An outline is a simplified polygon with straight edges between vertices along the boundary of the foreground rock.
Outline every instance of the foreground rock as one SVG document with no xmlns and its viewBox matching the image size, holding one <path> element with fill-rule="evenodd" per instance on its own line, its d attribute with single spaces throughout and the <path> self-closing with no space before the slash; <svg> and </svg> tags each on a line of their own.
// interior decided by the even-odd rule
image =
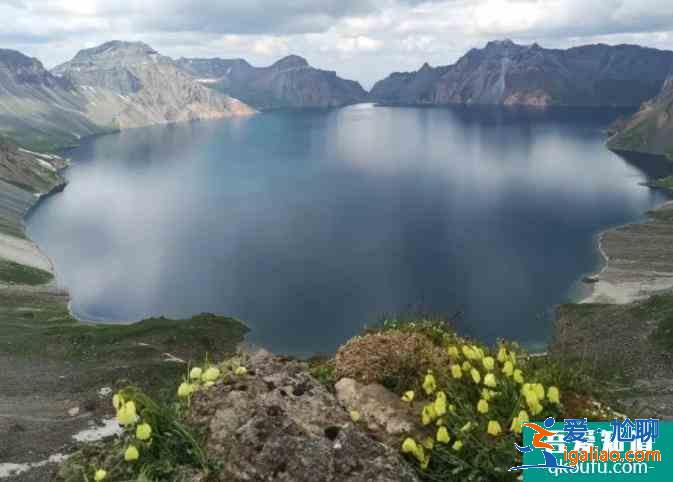
<svg viewBox="0 0 673 482">
<path fill-rule="evenodd" d="M 198 393 L 192 402 L 191 421 L 205 428 L 207 435 L 207 450 L 210 457 L 221 463 L 221 470 L 211 480 L 232 482 L 239 481 L 337 482 L 392 481 L 417 481 L 413 470 L 400 459 L 397 451 L 376 441 L 356 426 L 334 396 L 307 373 L 305 365 L 297 362 L 285 362 L 261 350 L 247 363 L 249 374 L 217 385 L 208 391 Z"/>
<path fill-rule="evenodd" d="M 357 412 L 370 433 L 378 439 L 391 446 L 396 446 L 407 435 L 418 429 L 417 424 L 419 416 L 410 412 L 409 407 L 404 405 L 399 396 L 388 390 L 380 384 L 374 383 L 364 385 L 352 379 L 344 378 L 335 384 L 337 398 L 341 404 L 349 410 Z"/>
<path fill-rule="evenodd" d="M 576 47 L 565 50 L 543 48 L 538 45 L 519 45 L 508 40 L 490 42 L 482 49 L 473 49 L 452 65 L 433 68 L 426 64 L 418 72 L 395 73 L 374 85 L 370 95 L 380 102 L 396 104 L 487 104 L 541 106 L 639 106 L 642 102 L 655 96 L 670 73 L 673 62 L 673 52 L 628 45 L 611 46 L 602 44 Z"/>
</svg>

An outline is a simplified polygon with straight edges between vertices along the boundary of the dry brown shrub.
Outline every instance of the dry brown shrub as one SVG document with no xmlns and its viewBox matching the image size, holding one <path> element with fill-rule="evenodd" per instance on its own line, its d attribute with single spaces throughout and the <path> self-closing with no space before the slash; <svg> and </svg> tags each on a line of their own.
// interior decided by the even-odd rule
<svg viewBox="0 0 673 482">
<path fill-rule="evenodd" d="M 335 369 L 336 379 L 351 378 L 365 384 L 377 382 L 399 393 L 406 390 L 418 387 L 424 374 L 430 369 L 437 374 L 447 369 L 447 357 L 445 351 L 422 334 L 392 330 L 354 338 L 338 349 L 335 359 Z"/>
</svg>

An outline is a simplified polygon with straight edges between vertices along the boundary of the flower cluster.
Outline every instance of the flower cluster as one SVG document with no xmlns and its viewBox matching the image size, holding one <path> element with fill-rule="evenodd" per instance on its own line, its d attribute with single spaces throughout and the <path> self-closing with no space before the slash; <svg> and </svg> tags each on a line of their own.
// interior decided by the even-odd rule
<svg viewBox="0 0 673 482">
<path fill-rule="evenodd" d="M 176 435 L 182 437 L 192 445 L 193 440 L 172 412 L 169 414 L 150 398 L 138 390 L 130 387 L 115 394 L 111 400 L 116 413 L 116 420 L 123 429 L 119 442 L 122 449 L 119 455 L 122 464 L 133 464 L 143 457 L 144 464 L 153 457 L 152 450 L 157 436 L 157 443 L 166 442 L 161 437 L 176 440 Z M 199 390 L 206 390 L 216 384 L 223 376 L 223 370 L 230 371 L 233 376 L 240 377 L 247 375 L 247 369 L 235 361 L 222 369 L 206 362 L 202 367 L 197 366 L 190 369 L 176 390 L 178 398 L 189 402 L 192 395 Z M 94 469 L 93 480 L 99 482 L 106 480 L 117 472 L 119 466 L 103 468 L 98 467 Z M 193 455 L 196 451 L 198 450 L 190 449 Z M 181 412 L 177 409 L 177 415 Z"/>
<path fill-rule="evenodd" d="M 422 378 L 420 395 L 411 389 L 403 393 L 401 399 L 409 405 L 411 411 L 419 414 L 423 429 L 419 433 L 404 439 L 400 450 L 417 461 L 422 470 L 427 470 L 436 451 L 442 452 L 437 465 L 451 459 L 458 459 L 461 452 L 470 451 L 469 455 L 463 454 L 464 459 L 475 457 L 481 452 L 492 450 L 503 442 L 502 437 L 513 438 L 505 444 L 511 449 L 511 443 L 531 416 L 539 415 L 545 410 L 555 413 L 560 403 L 560 392 L 556 386 L 545 387 L 540 382 L 527 382 L 524 373 L 525 367 L 516 351 L 516 347 L 500 344 L 493 352 L 454 336 L 447 341 L 445 366 L 428 371 Z M 492 453 L 483 456 L 492 458 Z"/>
</svg>

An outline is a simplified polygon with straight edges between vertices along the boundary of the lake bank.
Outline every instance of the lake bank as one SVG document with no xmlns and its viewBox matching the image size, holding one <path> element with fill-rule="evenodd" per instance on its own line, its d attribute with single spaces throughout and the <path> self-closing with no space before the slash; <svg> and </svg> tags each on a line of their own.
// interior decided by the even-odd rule
<svg viewBox="0 0 673 482">
<path fill-rule="evenodd" d="M 625 304 L 646 299 L 651 295 L 668 292 L 673 289 L 673 200 L 647 213 L 647 217 L 643 222 L 628 224 L 604 231 L 598 236 L 598 251 L 606 263 L 600 272 L 591 277 L 591 294 L 580 303 L 588 303 Z"/>
</svg>

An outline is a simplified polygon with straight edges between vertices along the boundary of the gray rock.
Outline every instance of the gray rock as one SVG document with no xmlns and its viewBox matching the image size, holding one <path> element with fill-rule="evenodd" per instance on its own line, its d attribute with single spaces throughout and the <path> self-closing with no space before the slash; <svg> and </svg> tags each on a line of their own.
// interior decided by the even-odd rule
<svg viewBox="0 0 673 482">
<path fill-rule="evenodd" d="M 190 419 L 207 430 L 207 452 L 221 464 L 221 469 L 215 477 L 220 481 L 356 482 L 375 481 L 418 481 L 413 469 L 400 458 L 398 451 L 377 442 L 357 427 L 333 395 L 307 373 L 305 365 L 297 362 L 285 362 L 264 352 L 250 358 L 246 363 L 249 375 L 232 378 L 218 384 L 209 390 L 200 392 L 193 398 Z"/>
<path fill-rule="evenodd" d="M 375 383 L 364 385 L 352 379 L 344 378 L 335 384 L 337 400 L 349 411 L 355 410 L 360 414 L 362 423 L 366 424 L 368 430 L 372 432 L 377 438 L 392 447 L 398 446 L 403 436 L 413 432 L 417 424 L 418 416 L 413 414 L 408 405 L 401 401 L 399 397 L 381 385 Z"/>
</svg>

